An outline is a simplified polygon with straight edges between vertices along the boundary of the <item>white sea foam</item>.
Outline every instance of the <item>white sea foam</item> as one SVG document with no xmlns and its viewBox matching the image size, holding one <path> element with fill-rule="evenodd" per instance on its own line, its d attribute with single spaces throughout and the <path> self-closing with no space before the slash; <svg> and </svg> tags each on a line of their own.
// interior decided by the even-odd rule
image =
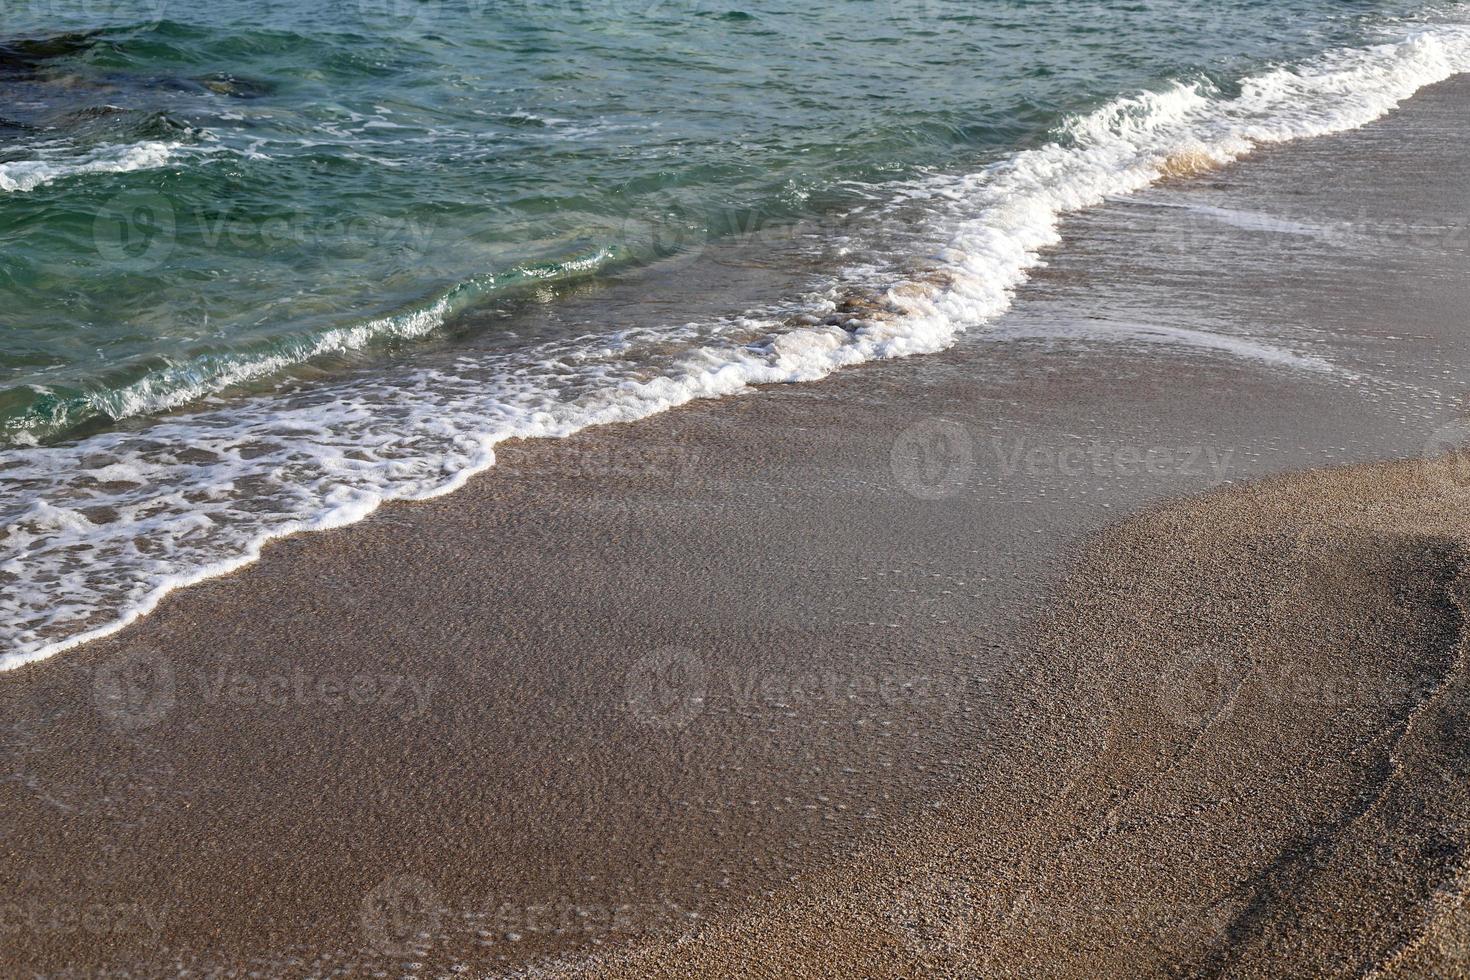
<svg viewBox="0 0 1470 980">
<path fill-rule="evenodd" d="M 0 192 L 27 192 L 56 180 L 77 175 L 101 173 L 121 173 L 162 167 L 170 161 L 181 144 L 157 141 L 148 141 L 130 145 L 102 147 L 79 155 L 56 155 L 0 163 Z"/>
<path fill-rule="evenodd" d="M 1238 97 L 1226 98 L 1203 84 L 1184 84 L 1119 100 L 1069 124 L 1053 144 L 1020 153 L 980 173 L 927 180 L 884 191 L 893 208 L 923 207 L 930 218 L 914 235 L 933 249 L 938 272 L 907 281 L 871 263 L 858 278 L 885 282 L 889 313 L 851 332 L 828 326 L 787 330 L 780 319 L 753 314 L 718 324 L 624 333 L 545 346 L 499 360 L 467 358 L 452 369 L 424 369 L 348 384 L 324 385 L 287 397 L 245 399 L 127 433 L 105 433 L 74 446 L 13 448 L 0 461 L 7 535 L 1 540 L 0 668 L 12 668 L 117 629 L 150 610 L 172 589 L 248 564 L 268 540 L 300 530 L 329 528 L 357 521 L 388 499 L 424 499 L 451 491 L 494 462 L 494 446 L 511 437 L 561 437 L 590 425 L 637 419 L 696 398 L 730 395 L 756 384 L 813 380 L 853 363 L 941 350 L 961 332 L 1000 315 L 1045 248 L 1057 244 L 1063 215 L 1145 187 L 1165 176 L 1235 160 L 1257 145 L 1339 132 L 1377 119 L 1422 86 L 1470 69 L 1470 28 L 1445 24 L 1392 44 L 1334 52 L 1294 70 L 1280 69 L 1246 80 Z M 1281 369 L 1331 373 L 1328 362 L 1258 342 L 1174 328 L 1134 329 L 1134 339 L 1205 346 L 1270 362 Z M 435 325 L 444 311 L 429 310 L 424 323 Z M 865 213 L 882 222 L 882 207 L 869 205 Z"/>
<path fill-rule="evenodd" d="M 440 328 L 452 314 L 468 305 L 494 287 L 501 277 L 490 276 L 461 284 L 422 307 L 284 340 L 266 352 L 247 352 L 177 362 L 150 371 L 138 380 L 89 395 L 90 407 L 113 419 L 154 414 L 187 405 L 227 388 L 265 377 L 326 355 L 354 352 L 384 340 L 420 338 Z M 611 249 L 602 249 L 577 259 L 561 262 L 555 275 L 574 274 L 596 269 L 615 257 Z M 525 270 L 512 269 L 503 278 L 525 274 Z"/>
</svg>

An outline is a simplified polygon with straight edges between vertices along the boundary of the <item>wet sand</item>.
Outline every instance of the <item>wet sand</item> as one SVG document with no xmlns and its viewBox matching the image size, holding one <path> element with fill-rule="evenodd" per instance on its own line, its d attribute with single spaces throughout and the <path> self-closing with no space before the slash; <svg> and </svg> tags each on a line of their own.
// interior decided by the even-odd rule
<svg viewBox="0 0 1470 980">
<path fill-rule="evenodd" d="M 1452 751 L 1458 656 L 1457 472 L 1426 484 L 1414 466 L 1309 473 L 1167 505 L 1163 501 L 1317 464 L 1421 455 L 1445 438 L 1470 371 L 1463 348 L 1464 245 L 1387 223 L 1408 216 L 1443 224 L 1442 201 L 1463 183 L 1464 84 L 1447 83 L 1371 130 L 1280 150 L 1214 176 L 1085 215 L 1010 317 L 941 356 L 854 369 L 824 382 L 691 406 L 636 424 L 505 448 L 498 468 L 446 499 L 387 508 L 358 526 L 278 543 L 252 568 L 176 594 L 129 630 L 3 677 L 4 972 L 379 974 L 507 971 L 551 957 L 572 968 L 615 954 L 630 975 L 955 972 L 1363 970 L 1375 963 L 1418 964 L 1453 949 L 1463 805 L 1439 774 Z M 1362 246 L 1183 219 L 1158 204 L 1181 199 L 1303 209 L 1371 230 Z M 1264 341 L 1326 359 L 1326 372 L 1260 355 Z M 1197 343 L 1210 324 L 1248 331 L 1256 347 Z"/>
</svg>

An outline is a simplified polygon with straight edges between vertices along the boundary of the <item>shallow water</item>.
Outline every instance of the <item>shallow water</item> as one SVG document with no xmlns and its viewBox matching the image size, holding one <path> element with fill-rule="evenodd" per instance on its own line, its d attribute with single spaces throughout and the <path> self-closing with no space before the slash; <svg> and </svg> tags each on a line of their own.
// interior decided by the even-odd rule
<svg viewBox="0 0 1470 980">
<path fill-rule="evenodd" d="M 495 443 L 518 436 L 554 436 L 762 383 L 810 380 L 859 361 L 936 351 L 1005 310 L 1067 213 L 1238 157 L 1256 146 L 1353 128 L 1378 117 L 1423 85 L 1470 67 L 1470 36 L 1461 7 L 1370 3 L 963 3 L 778 5 L 750 12 L 692 3 L 392 4 L 219 4 L 200 11 L 22 7 L 0 52 L 0 289 L 4 289 L 0 414 L 5 429 L 0 662 L 11 667 L 145 611 L 170 588 L 247 562 L 271 536 L 358 520 L 384 500 L 442 494 L 493 462 Z M 1334 370 L 1309 338 L 1220 338 L 1146 328 L 1140 341 L 1211 344 L 1304 372 Z M 1214 218 L 1281 230 L 1277 217 L 1233 211 Z M 720 266 L 721 241 L 738 245 L 739 271 Z"/>
</svg>

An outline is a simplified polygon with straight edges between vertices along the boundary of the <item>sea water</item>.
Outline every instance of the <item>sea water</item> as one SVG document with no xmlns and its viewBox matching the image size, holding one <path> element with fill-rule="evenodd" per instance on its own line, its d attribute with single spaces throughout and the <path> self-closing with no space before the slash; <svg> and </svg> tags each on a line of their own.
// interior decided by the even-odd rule
<svg viewBox="0 0 1470 980">
<path fill-rule="evenodd" d="M 937 351 L 998 317 L 1048 248 L 1063 247 L 1061 217 L 1166 179 L 1205 172 L 1263 145 L 1351 129 L 1378 118 L 1421 87 L 1470 68 L 1470 14 L 1462 5 L 1338 0 L 932 0 L 715 3 L 710 0 L 359 0 L 322 3 L 51 0 L 7 5 L 0 18 L 0 667 L 12 667 L 124 625 L 175 587 L 241 566 L 274 536 L 357 521 L 385 501 L 445 494 L 493 463 L 496 443 L 519 436 L 553 437 L 761 384 L 812 381 L 848 364 Z M 755 305 L 672 292 L 660 304 L 614 305 L 557 333 L 520 334 L 514 317 L 487 315 L 732 244 L 773 253 L 772 294 Z M 1282 369 L 1331 370 L 1310 353 L 1283 355 Z"/>
</svg>

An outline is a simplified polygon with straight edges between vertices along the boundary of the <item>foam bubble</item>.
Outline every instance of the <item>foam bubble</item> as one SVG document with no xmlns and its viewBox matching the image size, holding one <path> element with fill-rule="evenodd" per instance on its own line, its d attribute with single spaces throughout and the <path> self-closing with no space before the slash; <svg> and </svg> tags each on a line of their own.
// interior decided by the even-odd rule
<svg viewBox="0 0 1470 980">
<path fill-rule="evenodd" d="M 182 144 L 156 141 L 148 141 L 130 145 L 102 147 L 79 156 L 42 158 L 0 163 L 0 192 L 26 192 L 59 179 L 83 174 L 106 173 L 121 173 L 158 168 L 167 164 Z"/>
</svg>

